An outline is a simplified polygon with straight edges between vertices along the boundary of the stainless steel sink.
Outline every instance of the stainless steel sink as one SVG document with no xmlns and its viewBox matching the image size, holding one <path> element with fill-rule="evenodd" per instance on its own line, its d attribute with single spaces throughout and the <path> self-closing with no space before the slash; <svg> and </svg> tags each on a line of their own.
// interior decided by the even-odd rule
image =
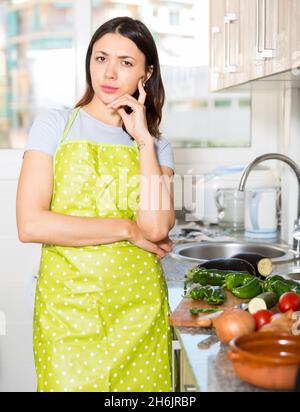
<svg viewBox="0 0 300 412">
<path fill-rule="evenodd" d="M 286 276 L 289 276 L 287 277 L 293 280 L 300 281 L 300 272 L 298 271 L 299 272 L 294 272 L 290 273 Z"/>
<path fill-rule="evenodd" d="M 228 258 L 237 253 L 248 253 L 246 252 L 258 253 L 270 258 L 274 262 L 281 262 L 295 259 L 295 255 L 288 246 L 264 243 L 238 242 L 218 242 L 214 243 L 210 242 L 201 242 L 203 243 L 182 244 L 173 246 L 173 250 L 170 255 L 175 258 L 181 258 L 187 260 L 200 262 L 213 259 L 222 258 Z"/>
</svg>

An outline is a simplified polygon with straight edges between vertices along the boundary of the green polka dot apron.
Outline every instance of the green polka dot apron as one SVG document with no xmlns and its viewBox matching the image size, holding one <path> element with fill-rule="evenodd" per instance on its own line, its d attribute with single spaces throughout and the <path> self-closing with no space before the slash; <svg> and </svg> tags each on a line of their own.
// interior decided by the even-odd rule
<svg viewBox="0 0 300 412">
<path fill-rule="evenodd" d="M 35 364 L 39 391 L 56 392 L 60 391 L 111 392 L 123 391 L 148 392 L 171 392 L 171 347 L 172 331 L 168 321 L 169 309 L 167 288 L 161 263 L 157 256 L 124 240 L 112 243 L 78 247 L 70 247 L 42 244 L 41 256 L 35 298 L 33 340 Z M 90 140 L 65 140 L 80 107 L 74 110 L 54 155 L 54 186 L 50 209 L 54 212 L 77 216 L 124 218 L 136 220 L 138 208 L 139 174 L 139 155 L 136 141 L 133 146 L 107 143 L 100 143 Z"/>
</svg>

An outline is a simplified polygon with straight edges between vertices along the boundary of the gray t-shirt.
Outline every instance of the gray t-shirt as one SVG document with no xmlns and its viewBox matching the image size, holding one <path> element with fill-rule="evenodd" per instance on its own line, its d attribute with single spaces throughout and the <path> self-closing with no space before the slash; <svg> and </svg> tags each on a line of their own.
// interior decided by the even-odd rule
<svg viewBox="0 0 300 412">
<path fill-rule="evenodd" d="M 30 129 L 28 139 L 24 151 L 29 150 L 36 150 L 48 153 L 53 156 L 60 139 L 67 124 L 72 114 L 74 109 L 49 109 L 38 115 L 34 121 Z M 129 135 L 120 127 L 109 125 L 100 121 L 81 109 L 78 113 L 66 138 L 64 141 L 84 139 L 102 143 L 113 143 L 118 144 L 133 145 L 133 141 Z M 155 139 L 156 151 L 158 162 L 161 166 L 167 166 L 175 170 L 173 152 L 171 145 L 167 140 L 163 138 Z"/>
</svg>

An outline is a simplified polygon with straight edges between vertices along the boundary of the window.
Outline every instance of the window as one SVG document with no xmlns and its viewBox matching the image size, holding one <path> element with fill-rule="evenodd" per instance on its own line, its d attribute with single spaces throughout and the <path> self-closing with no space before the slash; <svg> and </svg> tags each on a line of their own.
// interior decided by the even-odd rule
<svg viewBox="0 0 300 412">
<path fill-rule="evenodd" d="M 72 1 L 23 1 L 10 1 L 2 2 L 0 6 L 0 53 L 1 57 L 0 62 L 0 148 L 22 148 L 25 144 L 29 128 L 38 112 L 49 107 L 63 108 L 73 106 L 75 98 L 75 76 L 73 40 L 73 18 Z"/>
<path fill-rule="evenodd" d="M 25 144 L 29 128 L 38 112 L 50 107 L 61 108 L 72 107 L 82 94 L 85 84 L 84 61 L 89 39 L 93 32 L 105 21 L 114 17 L 127 15 L 142 20 L 149 28 L 156 42 L 159 54 L 166 97 L 161 128 L 164 136 L 172 142 L 173 147 L 245 147 L 250 145 L 251 100 L 248 94 L 212 94 L 208 92 L 208 53 L 209 49 L 208 28 L 208 0 L 180 0 L 175 1 L 161 0 L 75 0 L 71 1 L 45 0 L 1 0 L 0 5 L 0 148 L 22 148 Z M 92 19 L 84 19 L 82 15 L 90 6 Z M 81 12 L 73 12 L 76 7 L 81 7 Z"/>
<path fill-rule="evenodd" d="M 157 45 L 162 71 L 162 75 L 166 93 L 166 102 L 164 107 L 161 128 L 164 136 L 172 142 L 173 147 L 250 147 L 251 111 L 251 99 L 248 93 L 242 94 L 216 94 L 208 92 L 208 84 L 209 40 L 208 36 L 209 24 L 208 0 L 186 0 L 176 1 L 176 9 L 173 1 L 163 0 L 128 1 L 124 0 L 100 2 L 93 0 L 93 30 L 97 29 L 105 20 L 122 15 L 127 15 L 143 21 L 151 31 Z M 122 5 L 122 14 L 119 12 Z"/>
<path fill-rule="evenodd" d="M 175 26 L 179 26 L 180 22 L 180 12 L 177 10 L 171 10 L 169 16 L 169 21 L 170 25 Z"/>
</svg>

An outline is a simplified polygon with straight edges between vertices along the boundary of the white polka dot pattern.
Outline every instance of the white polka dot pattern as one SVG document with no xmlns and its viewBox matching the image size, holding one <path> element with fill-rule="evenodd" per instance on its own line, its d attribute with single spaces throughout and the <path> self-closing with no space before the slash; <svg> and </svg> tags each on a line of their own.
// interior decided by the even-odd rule
<svg viewBox="0 0 300 412">
<path fill-rule="evenodd" d="M 67 247 L 43 245 L 35 300 L 34 323 L 34 353 L 38 382 L 38 391 L 52 392 L 61 391 L 149 392 L 156 391 L 171 392 L 171 331 L 168 321 L 169 308 L 166 284 L 161 264 L 156 255 L 139 248 L 125 240 L 105 245 L 78 247 Z M 54 190 L 51 207 L 56 212 L 79 216 L 114 217 L 136 219 L 139 180 L 135 176 L 139 174 L 138 151 L 130 146 L 99 144 L 83 141 L 69 141 L 60 145 L 55 156 Z M 114 186 L 105 175 L 112 175 L 120 192 L 112 190 Z M 124 179 L 128 189 L 126 199 L 120 184 Z"/>
</svg>

